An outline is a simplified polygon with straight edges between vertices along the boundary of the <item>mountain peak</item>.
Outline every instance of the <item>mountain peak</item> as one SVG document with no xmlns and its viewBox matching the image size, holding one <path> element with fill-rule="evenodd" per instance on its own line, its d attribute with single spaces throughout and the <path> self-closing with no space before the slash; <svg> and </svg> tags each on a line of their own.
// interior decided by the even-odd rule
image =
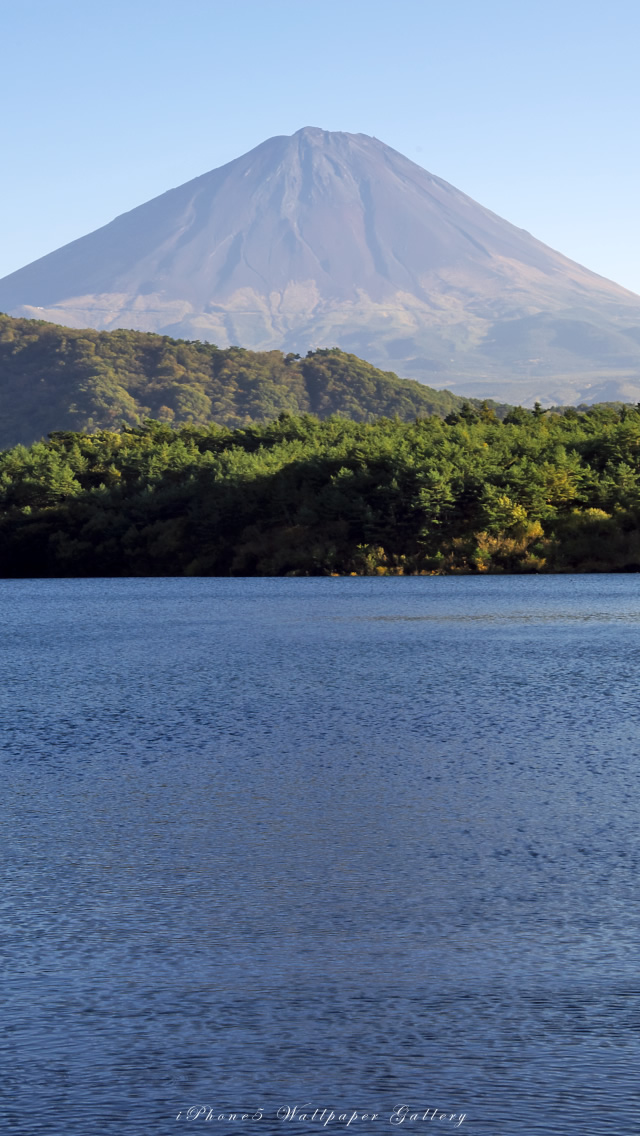
<svg viewBox="0 0 640 1136">
<path fill-rule="evenodd" d="M 296 131 L 291 137 L 295 138 L 308 137 L 315 137 L 324 138 L 333 134 L 338 134 L 342 135 L 343 132 L 331 132 L 319 127 L 309 126 L 305 126 Z"/>
<path fill-rule="evenodd" d="M 156 198 L 0 281 L 0 310 L 77 326 L 127 327 L 256 348 L 306 352 L 309 348 L 337 345 L 405 375 L 447 386 L 461 393 L 529 403 L 536 399 L 570 402 L 580 374 L 581 390 L 598 389 L 598 376 L 617 372 L 625 383 L 640 369 L 640 299 L 553 251 L 374 137 L 305 126 L 290 136 L 274 136 L 241 157 Z"/>
</svg>

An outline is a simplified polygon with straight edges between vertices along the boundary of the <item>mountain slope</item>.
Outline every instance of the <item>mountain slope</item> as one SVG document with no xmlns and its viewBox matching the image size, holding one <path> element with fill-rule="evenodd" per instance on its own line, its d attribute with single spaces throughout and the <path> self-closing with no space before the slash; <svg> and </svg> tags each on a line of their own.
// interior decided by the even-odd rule
<svg viewBox="0 0 640 1136">
<path fill-rule="evenodd" d="M 460 407 L 462 400 L 449 393 L 435 391 L 414 381 L 400 379 L 340 350 L 320 350 L 302 359 L 276 351 L 254 352 L 239 348 L 222 349 L 199 342 L 194 343 L 133 331 L 74 330 L 39 321 L 22 320 L 0 315 L 0 449 L 20 443 L 29 443 L 53 431 L 119 428 L 121 424 L 136 425 L 148 417 L 172 423 L 218 424 L 233 427 L 271 419 L 283 412 L 312 413 L 323 419 L 335 413 L 360 421 L 369 421 L 379 416 L 397 417 L 406 421 L 433 413 L 443 416 Z"/>
<path fill-rule="evenodd" d="M 405 374 L 465 393 L 531 403 L 537 396 L 550 403 L 640 396 L 640 298 L 558 254 L 379 141 L 365 136 L 305 128 L 292 136 L 271 138 L 244 156 L 164 194 L 0 281 L 0 309 L 68 324 L 106 329 L 127 327 L 254 348 L 304 352 L 314 347 L 338 345 Z"/>
</svg>

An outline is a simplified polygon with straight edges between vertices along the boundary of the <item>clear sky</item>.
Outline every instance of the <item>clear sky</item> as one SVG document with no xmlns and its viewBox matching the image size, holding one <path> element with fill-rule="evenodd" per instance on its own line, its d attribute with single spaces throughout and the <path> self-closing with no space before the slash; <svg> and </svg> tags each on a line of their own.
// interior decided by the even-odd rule
<svg viewBox="0 0 640 1136">
<path fill-rule="evenodd" d="M 237 156 L 274 134 L 289 134 L 306 125 L 375 135 L 505 218 L 588 267 L 640 293 L 639 147 L 640 95 L 640 0 L 282 0 L 0 0 L 0 67 L 2 175 L 0 179 L 0 276 L 111 220 L 114 216 Z"/>
</svg>

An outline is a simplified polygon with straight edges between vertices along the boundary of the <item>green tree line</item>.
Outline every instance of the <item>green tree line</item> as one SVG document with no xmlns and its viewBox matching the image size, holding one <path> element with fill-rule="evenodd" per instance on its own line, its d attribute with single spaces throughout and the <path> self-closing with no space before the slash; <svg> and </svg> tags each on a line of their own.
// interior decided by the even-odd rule
<svg viewBox="0 0 640 1136">
<path fill-rule="evenodd" d="M 267 575 L 640 571 L 640 410 L 597 407 L 582 413 L 513 410 L 500 422 L 489 406 L 477 411 L 467 404 L 446 417 L 420 417 L 411 422 L 386 417 L 372 422 L 282 413 L 271 422 L 238 427 L 188 425 L 178 429 L 159 421 L 93 433 L 60 431 L 28 447 L 20 445 L 0 454 L 0 572 L 6 576 Z"/>
</svg>

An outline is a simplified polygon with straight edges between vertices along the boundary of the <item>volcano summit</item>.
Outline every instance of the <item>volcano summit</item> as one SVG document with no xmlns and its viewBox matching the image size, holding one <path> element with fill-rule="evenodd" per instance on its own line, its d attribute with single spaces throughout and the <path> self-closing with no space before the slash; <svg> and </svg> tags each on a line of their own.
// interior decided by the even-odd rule
<svg viewBox="0 0 640 1136">
<path fill-rule="evenodd" d="M 396 373 L 465 394 L 527 404 L 640 399 L 640 297 L 568 260 L 373 137 L 305 128 L 290 137 L 273 137 L 241 157 L 164 194 L 0 280 L 0 311 L 78 327 L 132 328 L 259 349 L 275 348 L 303 353 L 312 348 L 337 345 Z"/>
</svg>

